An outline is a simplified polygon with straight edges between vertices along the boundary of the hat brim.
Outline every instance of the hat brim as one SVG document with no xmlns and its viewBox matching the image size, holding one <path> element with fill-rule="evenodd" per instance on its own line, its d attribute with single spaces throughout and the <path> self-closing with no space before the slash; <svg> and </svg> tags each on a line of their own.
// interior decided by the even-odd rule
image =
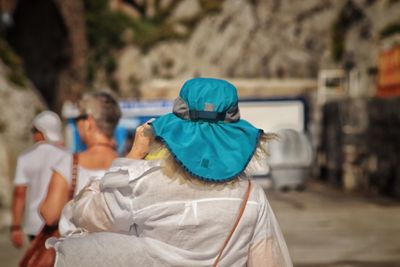
<svg viewBox="0 0 400 267">
<path fill-rule="evenodd" d="M 164 143 L 170 152 L 181 166 L 190 174 L 204 181 L 219 182 L 225 182 L 233 179 L 237 177 L 245 170 L 255 151 L 258 144 L 259 138 L 263 131 L 255 127 L 246 121 L 242 120 L 228 123 L 222 121 L 216 122 L 198 121 L 184 120 L 172 113 L 160 117 L 151 123 L 155 137 Z"/>
</svg>

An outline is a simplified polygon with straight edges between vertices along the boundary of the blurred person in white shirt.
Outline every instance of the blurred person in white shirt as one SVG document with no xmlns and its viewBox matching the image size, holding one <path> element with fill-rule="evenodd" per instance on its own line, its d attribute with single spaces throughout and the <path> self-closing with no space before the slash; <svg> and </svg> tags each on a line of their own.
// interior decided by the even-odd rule
<svg viewBox="0 0 400 267">
<path fill-rule="evenodd" d="M 46 194 L 52 172 L 52 166 L 68 153 L 63 147 L 62 123 L 59 117 L 56 113 L 49 111 L 43 111 L 34 118 L 31 129 L 34 145 L 25 151 L 18 157 L 14 181 L 14 189 L 12 209 L 12 224 L 10 228 L 10 239 L 12 243 L 17 249 L 23 246 L 25 233 L 31 241 L 38 233 L 44 224 L 43 220 L 39 213 L 39 206 Z"/>
</svg>

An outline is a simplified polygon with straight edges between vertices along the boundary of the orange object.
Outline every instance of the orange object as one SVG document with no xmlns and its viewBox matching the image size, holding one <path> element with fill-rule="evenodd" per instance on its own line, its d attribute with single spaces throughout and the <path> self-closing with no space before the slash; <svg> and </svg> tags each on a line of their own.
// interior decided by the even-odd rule
<svg viewBox="0 0 400 267">
<path fill-rule="evenodd" d="M 400 96 L 400 44 L 384 52 L 379 55 L 378 82 L 378 86 L 377 95 L 386 97 L 391 96 Z"/>
</svg>

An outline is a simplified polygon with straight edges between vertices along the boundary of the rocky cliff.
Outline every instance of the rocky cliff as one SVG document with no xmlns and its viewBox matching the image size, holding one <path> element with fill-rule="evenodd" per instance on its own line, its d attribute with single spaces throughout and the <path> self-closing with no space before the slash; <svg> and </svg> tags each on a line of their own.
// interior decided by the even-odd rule
<svg viewBox="0 0 400 267">
<path fill-rule="evenodd" d="M 256 78 L 315 78 L 321 68 L 358 68 L 365 77 L 376 73 L 377 59 L 382 33 L 388 25 L 399 22 L 400 8 L 400 1 L 386 0 L 379 1 L 367 0 L 319 0 L 296 1 L 286 0 L 224 0 L 220 11 L 205 15 L 193 26 L 184 22 L 194 20 L 202 11 L 200 3 L 205 2 L 200 0 L 183 0 L 171 14 L 168 21 L 173 29 L 185 33 L 185 38 L 171 38 L 146 49 L 136 44 L 134 34 L 131 42 L 117 53 L 117 68 L 112 77 L 118 82 L 120 92 L 126 96 L 141 96 L 137 89 L 143 82 L 157 78 L 185 78 L 195 76 L 211 76 Z"/>
<path fill-rule="evenodd" d="M 14 3 L 13 8 L 0 4 L 0 9 L 9 10 L 13 15 L 14 23 L 8 38 L 10 42 L 25 61 L 28 75 L 51 107 L 59 107 L 63 100 L 77 98 L 82 91 L 88 87 L 100 88 L 111 87 L 126 97 L 140 97 L 147 93 L 143 84 L 154 79 L 185 79 L 195 76 L 212 76 L 236 78 L 315 78 L 321 69 L 334 68 L 358 69 L 363 79 L 362 87 L 369 87 L 368 83 L 373 83 L 377 67 L 377 56 L 383 36 L 400 30 L 400 0 L 310 0 L 302 1 L 280 0 L 141 0 L 120 1 L 116 0 L 59 1 L 45 0 L 39 2 L 10 0 L 6 3 Z"/>
</svg>

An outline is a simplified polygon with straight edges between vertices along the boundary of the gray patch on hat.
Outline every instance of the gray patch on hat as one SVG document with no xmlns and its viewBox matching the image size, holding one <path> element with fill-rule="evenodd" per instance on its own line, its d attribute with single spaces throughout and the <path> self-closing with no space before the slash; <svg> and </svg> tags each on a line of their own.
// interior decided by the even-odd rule
<svg viewBox="0 0 400 267">
<path fill-rule="evenodd" d="M 227 111 L 225 117 L 224 122 L 234 122 L 240 120 L 240 113 L 238 105 L 237 104 Z"/>
<path fill-rule="evenodd" d="M 189 109 L 187 103 L 181 98 L 179 97 L 175 99 L 173 107 L 173 113 L 179 117 L 186 120 L 190 120 L 190 116 Z M 234 106 L 226 112 L 224 122 L 234 122 L 240 120 L 240 113 L 238 105 L 237 104 Z M 205 103 L 205 111 L 213 111 L 214 109 L 214 104 L 209 103 Z M 209 110 L 207 109 L 212 109 L 213 110 Z"/>
<path fill-rule="evenodd" d="M 190 120 L 189 109 L 187 105 L 187 103 L 181 98 L 179 97 L 175 99 L 173 106 L 173 113 L 179 117 L 183 119 Z"/>
</svg>

